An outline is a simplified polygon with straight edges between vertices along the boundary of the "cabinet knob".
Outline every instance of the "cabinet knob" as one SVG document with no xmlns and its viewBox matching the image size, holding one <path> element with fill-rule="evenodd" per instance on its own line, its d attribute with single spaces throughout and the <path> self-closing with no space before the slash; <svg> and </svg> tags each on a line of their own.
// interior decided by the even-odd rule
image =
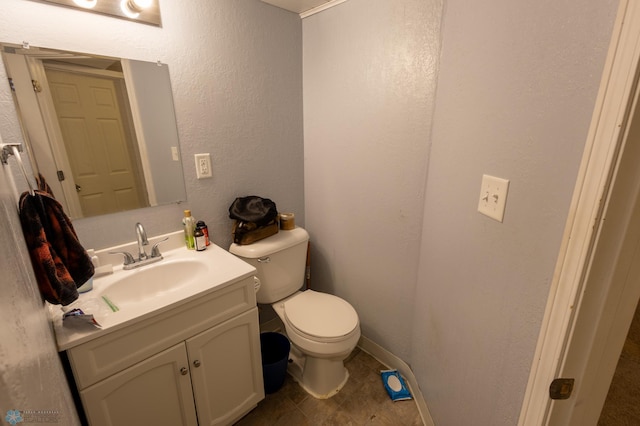
<svg viewBox="0 0 640 426">
<path fill-rule="evenodd" d="M 183 375 L 187 375 L 188 373 L 188 369 L 186 367 L 182 367 L 180 370 L 180 373 Z"/>
<path fill-rule="evenodd" d="M 198 360 L 195 360 L 194 359 L 193 364 L 195 367 L 199 367 L 201 364 L 202 363 Z"/>
</svg>

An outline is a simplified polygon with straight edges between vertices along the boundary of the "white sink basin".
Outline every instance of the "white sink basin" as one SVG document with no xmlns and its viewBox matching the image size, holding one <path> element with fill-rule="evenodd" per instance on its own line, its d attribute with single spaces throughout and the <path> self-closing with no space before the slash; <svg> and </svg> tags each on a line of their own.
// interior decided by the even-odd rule
<svg viewBox="0 0 640 426">
<path fill-rule="evenodd" d="M 154 298 L 165 296 L 169 293 L 180 291 L 186 287 L 195 284 L 204 277 L 208 269 L 206 264 L 202 260 L 194 259 L 180 259 L 170 260 L 164 259 L 158 262 L 128 271 L 122 271 L 119 278 L 115 280 L 101 292 L 101 296 L 105 296 L 118 308 L 126 307 L 130 305 L 147 301 Z"/>
<path fill-rule="evenodd" d="M 101 265 L 113 264 L 112 273 L 93 278 L 93 290 L 80 295 L 79 299 L 67 308 L 80 308 L 86 313 L 92 314 L 101 327 L 63 325 L 60 306 L 49 305 L 59 350 L 64 350 L 153 316 L 178 306 L 200 298 L 207 294 L 220 290 L 237 281 L 251 277 L 255 274 L 255 268 L 223 249 L 213 244 L 203 251 L 187 250 L 184 246 L 184 238 L 182 230 L 150 239 L 151 244 L 170 238 L 160 246 L 163 259 L 157 262 L 129 270 L 122 269 L 122 256 L 108 254 L 114 251 L 126 251 L 134 254 L 137 250 L 137 243 L 133 242 L 96 251 Z M 111 302 L 111 307 L 105 299 Z"/>
</svg>

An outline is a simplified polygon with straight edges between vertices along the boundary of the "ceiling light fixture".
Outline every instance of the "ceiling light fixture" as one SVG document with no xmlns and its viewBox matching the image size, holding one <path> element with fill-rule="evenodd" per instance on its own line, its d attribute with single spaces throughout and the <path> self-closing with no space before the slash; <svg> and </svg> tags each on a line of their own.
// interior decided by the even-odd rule
<svg viewBox="0 0 640 426">
<path fill-rule="evenodd" d="M 161 14 L 159 0 L 28 0 L 30 1 L 55 4 L 83 11 L 120 18 L 139 23 L 148 24 L 161 27 Z"/>
<path fill-rule="evenodd" d="M 144 9 L 148 8 L 153 4 L 153 0 L 130 0 L 130 3 L 136 7 L 140 9 Z"/>
<path fill-rule="evenodd" d="M 130 18 L 134 19 L 138 18 L 139 14 L 145 9 L 151 6 L 154 0 L 122 0 L 120 4 L 123 13 Z"/>
<path fill-rule="evenodd" d="M 95 7 L 97 3 L 97 0 L 73 0 L 74 3 L 78 6 L 83 8 L 90 9 Z"/>
</svg>

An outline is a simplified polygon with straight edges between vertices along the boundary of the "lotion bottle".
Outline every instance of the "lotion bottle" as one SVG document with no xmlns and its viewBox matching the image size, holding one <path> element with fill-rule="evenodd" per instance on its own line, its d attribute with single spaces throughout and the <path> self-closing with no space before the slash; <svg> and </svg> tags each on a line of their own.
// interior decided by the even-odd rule
<svg viewBox="0 0 640 426">
<path fill-rule="evenodd" d="M 195 242 L 194 235 L 195 225 L 195 221 L 191 214 L 191 210 L 184 210 L 184 214 L 183 223 L 184 228 L 185 244 L 187 248 L 191 250 L 195 249 Z"/>
</svg>

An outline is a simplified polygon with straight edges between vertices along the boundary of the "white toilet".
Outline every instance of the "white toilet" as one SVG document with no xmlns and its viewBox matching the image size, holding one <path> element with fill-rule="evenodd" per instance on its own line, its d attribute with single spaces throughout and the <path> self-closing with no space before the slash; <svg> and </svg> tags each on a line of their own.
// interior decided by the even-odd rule
<svg viewBox="0 0 640 426">
<path fill-rule="evenodd" d="M 310 235 L 302 228 L 297 227 L 292 230 L 283 230 L 272 236 L 248 245 L 232 244 L 229 251 L 255 267 L 260 281 L 260 287 L 257 293 L 257 301 L 261 304 L 271 304 L 284 324 L 287 336 L 292 344 L 291 357 L 293 361 L 289 366 L 289 372 L 309 394 L 317 398 L 329 398 L 339 391 L 348 380 L 349 374 L 344 365 L 344 360 L 354 349 L 361 335 L 358 316 L 354 308 L 346 301 L 336 296 L 310 290 L 300 291 L 304 281 L 306 261 L 307 245 Z"/>
</svg>

